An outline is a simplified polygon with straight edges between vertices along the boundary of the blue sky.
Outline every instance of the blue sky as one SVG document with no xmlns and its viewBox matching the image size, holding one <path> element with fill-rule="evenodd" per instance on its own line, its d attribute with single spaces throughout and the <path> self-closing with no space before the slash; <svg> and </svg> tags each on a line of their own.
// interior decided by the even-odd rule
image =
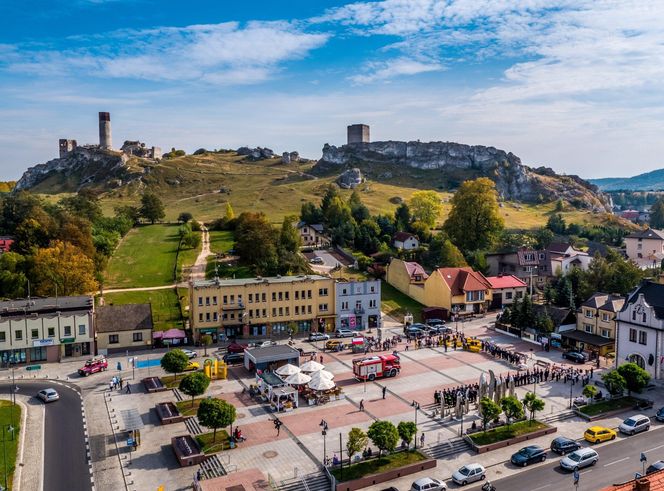
<svg viewBox="0 0 664 491">
<path fill-rule="evenodd" d="M 243 145 L 272 147 L 277 152 L 297 150 L 309 158 L 319 158 L 323 143 L 343 144 L 347 123 L 370 123 L 373 140 L 438 140 L 495 146 L 517 154 L 526 165 L 547 165 L 558 171 L 589 177 L 629 175 L 664 167 L 664 23 L 664 2 L 625 0 L 396 0 L 347 3 L 329 0 L 250 1 L 88 0 L 20 0 L 0 3 L 0 179 L 18 178 L 27 167 L 56 157 L 58 138 L 75 138 L 80 143 L 97 143 L 97 111 L 110 111 L 115 146 L 130 138 L 166 148 L 236 148 Z"/>
</svg>

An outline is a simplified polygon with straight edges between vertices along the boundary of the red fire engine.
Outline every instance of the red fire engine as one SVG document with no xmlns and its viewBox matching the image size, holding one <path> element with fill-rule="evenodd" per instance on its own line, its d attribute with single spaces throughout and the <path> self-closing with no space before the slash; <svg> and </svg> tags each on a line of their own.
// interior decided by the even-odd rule
<svg viewBox="0 0 664 491">
<path fill-rule="evenodd" d="M 391 354 L 389 355 L 381 355 L 355 359 L 353 361 L 353 372 L 356 379 L 362 381 L 367 380 L 372 381 L 376 378 L 385 377 L 394 377 L 399 373 L 401 368 L 400 363 L 400 359 L 397 355 Z"/>
</svg>

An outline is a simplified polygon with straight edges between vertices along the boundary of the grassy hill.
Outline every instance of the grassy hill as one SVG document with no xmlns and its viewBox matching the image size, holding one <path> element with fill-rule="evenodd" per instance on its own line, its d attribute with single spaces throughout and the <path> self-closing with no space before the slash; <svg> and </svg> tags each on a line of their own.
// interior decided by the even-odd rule
<svg viewBox="0 0 664 491">
<path fill-rule="evenodd" d="M 596 185 L 603 191 L 655 191 L 664 190 L 664 169 L 659 169 L 650 172 L 631 177 L 619 178 L 613 178 L 591 179 L 590 182 Z"/>
</svg>

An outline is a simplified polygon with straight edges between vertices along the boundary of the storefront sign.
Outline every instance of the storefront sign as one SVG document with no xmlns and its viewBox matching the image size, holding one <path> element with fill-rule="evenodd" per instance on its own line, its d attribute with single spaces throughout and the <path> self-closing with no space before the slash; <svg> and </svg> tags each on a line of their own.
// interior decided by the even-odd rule
<svg viewBox="0 0 664 491">
<path fill-rule="evenodd" d="M 71 338 L 63 338 L 59 341 L 63 344 L 70 344 L 75 342 L 75 338 L 73 337 L 69 337 Z"/>
<path fill-rule="evenodd" d="M 217 334 L 217 328 L 202 328 L 204 329 L 199 329 L 200 334 Z"/>
<path fill-rule="evenodd" d="M 34 340 L 33 343 L 33 347 L 40 347 L 51 346 L 55 345 L 55 340 L 51 338 L 52 339 L 46 339 Z"/>
</svg>

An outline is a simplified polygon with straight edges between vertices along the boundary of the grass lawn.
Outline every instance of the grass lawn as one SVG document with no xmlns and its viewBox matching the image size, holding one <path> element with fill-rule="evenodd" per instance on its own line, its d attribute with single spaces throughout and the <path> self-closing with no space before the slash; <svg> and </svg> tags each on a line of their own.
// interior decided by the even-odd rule
<svg viewBox="0 0 664 491">
<path fill-rule="evenodd" d="M 505 440 L 529 433 L 541 429 L 547 428 L 546 424 L 537 421 L 531 422 L 527 420 L 511 424 L 509 427 L 507 425 L 485 432 L 472 433 L 470 436 L 476 445 L 485 445 Z"/>
<path fill-rule="evenodd" d="M 405 452 L 399 452 L 391 454 L 378 458 L 360 462 L 343 468 L 343 480 L 340 479 L 341 473 L 341 469 L 337 468 L 331 469 L 331 472 L 338 481 L 347 481 L 360 478 L 369 475 L 383 472 L 400 467 L 421 461 L 428 458 L 418 452 L 410 451 Z"/>
<path fill-rule="evenodd" d="M 206 454 L 213 454 L 228 449 L 230 445 L 230 441 L 228 433 L 225 430 L 219 429 L 216 432 L 216 440 L 213 440 L 213 432 L 197 435 L 195 438 L 202 450 Z"/>
<path fill-rule="evenodd" d="M 586 405 L 579 408 L 579 411 L 588 416 L 593 416 L 612 411 L 623 409 L 629 409 L 633 408 L 637 401 L 632 397 L 624 397 Z"/>
<path fill-rule="evenodd" d="M 175 288 L 171 289 L 166 289 L 147 291 L 141 291 L 121 292 L 105 294 L 104 297 L 106 305 L 118 305 L 140 303 L 150 303 L 152 307 L 153 322 L 156 330 L 165 330 L 173 328 L 183 329 L 183 322 L 180 313 L 180 305 L 178 301 L 178 295 Z M 185 299 L 188 298 L 186 289 L 184 291 Z"/>
<path fill-rule="evenodd" d="M 113 255 L 109 262 L 105 277 L 105 288 L 121 288 L 159 286 L 174 283 L 173 273 L 179 240 L 178 231 L 179 225 L 157 224 L 155 225 L 146 225 L 133 228 L 122 241 Z"/>
<path fill-rule="evenodd" d="M 185 371 L 177 374 L 177 380 L 175 375 L 168 375 L 160 377 L 161 380 L 164 385 L 169 388 L 178 388 L 181 381 L 187 374 L 194 373 L 194 371 Z M 190 406 L 191 400 L 186 398 L 183 401 L 187 401 Z M 187 397 L 189 396 L 184 396 Z"/>
<path fill-rule="evenodd" d="M 206 279 L 211 279 L 215 277 L 215 274 L 218 274 L 219 278 L 251 278 L 255 276 L 249 267 L 242 265 L 230 265 L 227 263 L 218 263 L 212 255 L 208 260 L 206 268 Z"/>
<path fill-rule="evenodd" d="M 193 266 L 196 260 L 202 249 L 202 243 L 196 248 L 189 248 L 181 249 L 178 255 L 178 260 L 177 258 L 178 266 L 178 281 L 182 281 L 182 271 L 183 267 L 189 267 Z M 195 233 L 200 235 L 200 232 L 195 232 Z"/>
<path fill-rule="evenodd" d="M 177 408 L 181 415 L 186 416 L 196 416 L 199 405 L 202 400 L 207 399 L 207 397 L 199 398 L 194 399 L 192 407 L 192 399 L 188 397 L 183 400 L 175 403 Z"/>
<path fill-rule="evenodd" d="M 211 252 L 216 253 L 226 253 L 233 248 L 234 240 L 234 235 L 232 231 L 215 231 L 209 231 L 210 244 L 210 248 Z"/>
<path fill-rule="evenodd" d="M 21 407 L 16 404 L 13 408 L 13 417 L 14 437 L 8 432 L 5 433 L 6 443 L 5 441 L 7 458 L 6 465 L 8 489 L 16 489 L 12 484 L 13 475 L 15 468 L 20 431 L 21 413 Z M 0 424 L 7 430 L 9 426 L 12 426 L 12 405 L 10 401 L 0 400 Z M 2 476 L 0 483 L 4 484 L 4 477 L 5 467 L 4 454 L 0 452 L 0 473 Z"/>
<path fill-rule="evenodd" d="M 415 322 L 419 322 L 423 305 L 413 299 L 402 293 L 386 282 L 382 280 L 381 289 L 381 310 L 398 321 L 403 321 L 403 317 L 407 313 L 413 314 Z"/>
</svg>

